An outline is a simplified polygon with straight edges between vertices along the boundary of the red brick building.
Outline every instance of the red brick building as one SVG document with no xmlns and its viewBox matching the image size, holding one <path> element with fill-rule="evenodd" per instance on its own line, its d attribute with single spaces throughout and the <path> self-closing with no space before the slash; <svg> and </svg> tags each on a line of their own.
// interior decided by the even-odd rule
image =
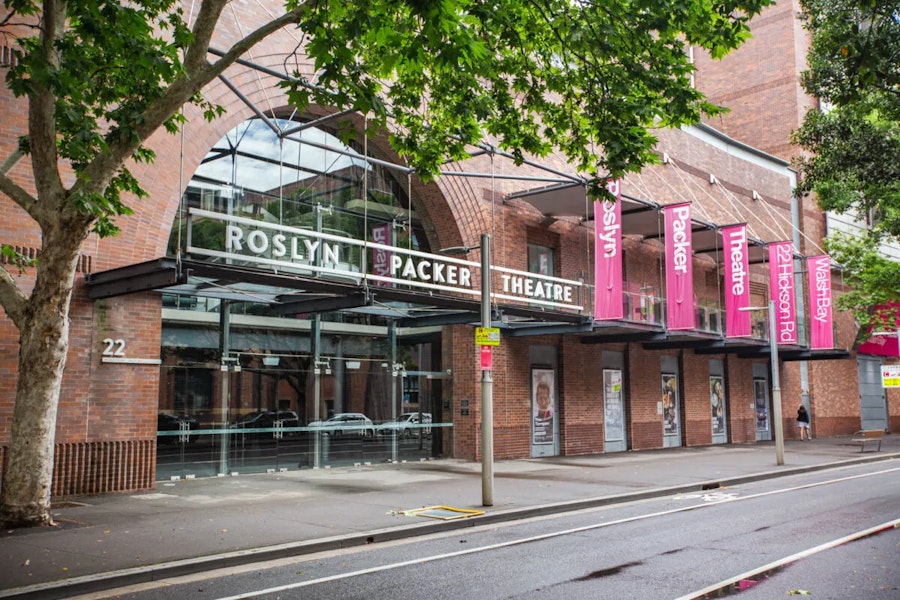
<svg viewBox="0 0 900 600">
<path fill-rule="evenodd" d="M 155 479 L 436 457 L 481 458 L 480 356 L 473 330 L 480 322 L 481 235 L 491 235 L 492 325 L 502 333 L 492 355 L 495 457 L 502 459 L 770 440 L 776 427 L 765 313 L 755 311 L 750 335 L 727 338 L 721 226 L 745 222 L 750 239 L 749 306 L 765 306 L 770 297 L 766 243 L 793 241 L 798 268 L 820 251 L 826 220 L 812 202 L 795 198 L 785 136 L 808 104 L 795 90 L 798 46 L 781 38 L 788 11 L 774 6 L 754 24 L 760 38 L 720 69 L 698 59 L 698 81 L 714 100 L 734 107 L 731 117 L 708 126 L 659 132 L 661 164 L 622 181 L 623 317 L 610 321 L 593 319 L 595 219 L 579 178 L 559 155 L 520 167 L 493 149 L 447 167 L 437 182 L 424 184 L 406 170 L 381 138 L 342 146 L 331 133 L 341 122 L 321 110 L 294 117 L 274 75 L 297 42 L 290 31 L 275 36 L 227 74 L 244 99 L 218 81 L 205 94 L 227 112 L 212 124 L 190 109 L 183 135 L 155 135 L 156 163 L 132 168 L 150 196 L 134 206 L 118 237 L 86 241 L 71 310 L 71 344 L 59 409 L 54 495 L 149 488 Z M 850 315 L 836 312 L 833 348 L 808 349 L 808 289 L 796 276 L 800 342 L 780 347 L 781 421 L 787 439 L 798 437 L 792 419 L 801 400 L 810 404 L 815 435 L 846 435 L 860 428 L 859 366 L 852 350 L 856 330 Z M 666 326 L 666 260 L 663 206 L 685 203 L 692 205 L 692 328 L 675 331 Z M 18 334 L 6 316 L 0 317 L 0 446 L 9 444 Z M 36 254 L 40 241 L 37 229 L 14 204 L 0 197 L 0 241 Z M 25 107 L 1 90 L 0 154 L 7 155 L 25 129 Z M 224 40 L 260 18 L 251 6 L 233 6 L 238 22 L 217 32 Z M 552 416 L 538 412 L 536 391 L 543 384 L 552 390 Z M 766 35 L 780 41 L 765 52 L 793 53 L 792 61 L 757 56 Z M 361 413 L 370 420 L 338 426 L 327 417 Z M 885 426 L 898 425 L 900 407 L 884 405 Z M 229 134 L 249 147 L 231 153 L 221 141 Z M 279 121 L 276 133 L 256 119 L 256 109 Z M 23 162 L 12 173 L 27 188 L 30 171 Z M 410 412 L 420 419 L 408 430 L 395 425 Z M 400 261 L 390 276 L 372 277 L 395 258 Z M 362 116 L 342 118 L 362 131 Z M 841 276 L 835 271 L 830 285 L 840 293 Z M 736 72 L 746 87 L 731 91 Z M 463 246 L 463 256 L 441 252 Z M 294 236 L 297 247 L 278 250 Z M 305 123 L 306 133 L 285 133 Z M 27 282 L 31 272 L 13 274 Z"/>
</svg>

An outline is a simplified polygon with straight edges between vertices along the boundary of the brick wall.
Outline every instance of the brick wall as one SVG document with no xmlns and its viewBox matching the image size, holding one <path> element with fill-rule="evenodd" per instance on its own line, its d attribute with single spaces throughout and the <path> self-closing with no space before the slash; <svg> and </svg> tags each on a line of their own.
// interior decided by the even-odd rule
<svg viewBox="0 0 900 600">
<path fill-rule="evenodd" d="M 662 447 L 662 419 L 657 410 L 660 399 L 660 356 L 679 356 L 681 367 L 683 442 L 689 445 L 711 444 L 708 389 L 709 359 L 688 349 L 648 350 L 640 344 L 581 344 L 579 334 L 506 338 L 494 355 L 495 450 L 497 458 L 529 457 L 531 449 L 529 346 L 540 344 L 558 348 L 560 445 L 562 454 L 603 452 L 602 370 L 597 367 L 603 349 L 625 351 L 626 430 L 632 450 Z M 90 302 L 79 274 L 73 299 L 71 350 L 61 392 L 59 436 L 60 444 L 98 444 L 100 449 L 127 440 L 153 443 L 159 388 L 159 369 L 152 366 L 102 364 L 103 339 L 125 339 L 128 357 L 159 357 L 161 305 L 154 294 L 138 294 Z M 527 202 L 506 196 L 540 184 L 503 179 L 444 177 L 431 184 L 412 178 L 412 205 L 422 219 L 431 249 L 479 243 L 482 232 L 492 234 L 492 263 L 525 270 L 528 241 L 554 247 L 559 276 L 592 282 L 592 228 L 581 216 L 564 217 L 549 225 Z M 627 177 L 622 185 L 625 194 L 663 204 L 693 201 L 695 217 L 721 224 L 746 221 L 752 235 L 767 241 L 790 239 L 791 181 L 783 171 L 740 159 L 688 131 L 659 131 L 659 150 L 672 160 Z M 133 205 L 136 215 L 118 220 L 123 234 L 109 239 L 88 238 L 82 250 L 94 272 L 163 256 L 184 185 L 214 143 L 253 112 L 218 80 L 206 90 L 206 98 L 225 107 L 225 116 L 209 125 L 195 109 L 188 108 L 184 135 L 157 134 L 149 142 L 159 157 L 153 165 L 136 165 L 133 171 L 149 192 L 149 198 Z M 795 72 L 799 46 L 796 36 L 785 37 L 793 5 L 778 5 L 754 22 L 755 38 L 746 52 L 722 63 L 716 72 L 698 56 L 698 82 L 717 102 L 740 100 L 731 116 L 712 124 L 750 144 L 782 156 L 784 129 L 795 125 L 807 101 L 788 92 L 798 88 L 786 75 Z M 446 449 L 456 458 L 480 459 L 480 371 L 471 326 L 445 327 L 442 341 L 444 366 L 453 370 L 453 379 L 442 390 L 452 410 L 453 429 L 442 429 Z M 821 435 L 847 433 L 858 426 L 859 411 L 855 360 L 809 363 L 814 434 Z M 724 354 L 728 429 L 731 443 L 752 443 L 755 439 L 751 361 Z M 5 314 L 0 314 L 0 443 L 8 442 L 14 395 L 18 334 Z M 626 281 L 663 290 L 660 239 L 625 240 Z M 249 99 L 280 114 L 286 104 L 273 79 L 237 65 L 227 75 Z M 19 207 L 0 198 L 0 242 L 38 249 L 40 233 Z M 26 125 L 24 108 L 0 87 L 0 156 L 6 156 Z M 696 258 L 694 284 L 698 299 L 719 301 L 719 269 L 709 259 Z M 286 29 L 258 48 L 253 60 L 278 69 L 284 53 L 297 45 L 292 32 Z M 817 254 L 825 222 L 811 200 L 803 199 L 801 217 L 806 237 L 802 251 Z M 227 20 L 217 32 L 217 47 L 264 18 L 256 5 L 234 6 L 242 26 Z M 800 373 L 794 365 L 784 365 L 783 387 L 785 422 L 790 426 L 800 392 Z M 517 168 L 500 158 L 483 155 L 446 169 L 508 174 Z M 23 159 L 10 173 L 26 189 L 33 189 L 28 161 Z M 847 346 L 855 332 L 849 317 L 838 316 L 839 343 Z M 368 142 L 383 158 L 397 160 L 381 136 Z M 564 156 L 552 153 L 543 162 L 561 171 L 571 171 Z M 753 283 L 767 285 L 765 265 L 751 266 Z M 892 394 L 889 404 L 892 428 L 900 421 L 900 404 Z M 139 473 L 152 473 L 154 460 L 137 455 Z M 785 62 L 765 60 L 777 51 L 792 58 Z M 32 271 L 16 274 L 28 289 Z M 750 112 L 764 128 L 751 129 Z M 461 401 L 468 400 L 468 415 L 461 414 Z M 545 174 L 523 167 L 528 175 Z"/>
<path fill-rule="evenodd" d="M 798 2 L 778 2 L 767 8 L 751 22 L 752 38 L 739 49 L 720 60 L 714 62 L 705 52 L 695 49 L 696 85 L 714 103 L 728 107 L 731 111 L 723 116 L 710 119 L 709 124 L 732 137 L 783 159 L 789 159 L 797 153 L 790 143 L 790 134 L 799 124 L 806 110 L 813 105 L 813 100 L 805 95 L 799 85 L 799 74 L 805 67 L 805 59 L 808 43 L 805 32 L 797 23 L 795 16 L 799 9 Z"/>
</svg>

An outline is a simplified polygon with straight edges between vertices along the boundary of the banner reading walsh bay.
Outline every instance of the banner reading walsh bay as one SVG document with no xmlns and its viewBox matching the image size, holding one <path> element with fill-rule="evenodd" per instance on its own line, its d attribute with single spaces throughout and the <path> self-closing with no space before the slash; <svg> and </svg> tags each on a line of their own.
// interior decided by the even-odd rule
<svg viewBox="0 0 900 600">
<path fill-rule="evenodd" d="M 391 284 L 406 287 L 451 292 L 480 297 L 479 263 L 455 258 L 298 228 L 232 215 L 192 208 L 189 213 L 187 254 L 228 260 L 232 264 L 265 268 L 301 275 L 330 275 L 337 279 L 378 285 Z M 491 266 L 493 284 L 491 297 L 560 309 L 583 311 L 582 282 L 541 275 L 502 267 Z M 201 220 L 223 223 L 222 234 L 200 241 L 193 234 L 193 227 Z"/>
</svg>

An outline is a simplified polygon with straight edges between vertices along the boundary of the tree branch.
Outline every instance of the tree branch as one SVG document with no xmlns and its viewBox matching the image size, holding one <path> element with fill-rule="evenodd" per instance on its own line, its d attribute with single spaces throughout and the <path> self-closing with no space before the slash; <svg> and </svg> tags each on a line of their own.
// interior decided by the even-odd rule
<svg viewBox="0 0 900 600">
<path fill-rule="evenodd" d="M 7 175 L 24 156 L 23 152 L 17 148 L 17 149 L 10 154 L 0 167 L 0 175 Z"/>
<path fill-rule="evenodd" d="M 60 178 L 58 169 L 57 132 L 55 121 L 56 94 L 38 78 L 37 78 L 30 81 L 34 91 L 28 95 L 29 113 L 28 125 L 30 153 L 38 198 L 60 199 L 64 197 L 64 186 Z M 42 26 L 40 35 L 42 51 L 50 68 L 59 68 L 59 57 L 55 46 L 58 39 L 62 37 L 65 26 L 66 5 L 64 1 L 44 0 L 41 15 Z M 28 211 L 41 223 L 37 210 L 32 209 Z"/>
<path fill-rule="evenodd" d="M 37 201 L 34 197 L 18 185 L 4 173 L 0 171 L 0 191 L 11 199 L 24 210 L 34 219 L 39 222 L 39 218 L 41 215 Z"/>
<path fill-rule="evenodd" d="M 287 25 L 298 22 L 304 14 L 305 6 L 301 6 L 263 25 L 235 44 L 216 63 L 208 64 L 207 59 L 210 42 L 222 9 L 225 3 L 221 0 L 204 0 L 194 28 L 194 42 L 188 50 L 185 62 L 185 73 L 173 82 L 158 99 L 148 106 L 142 114 L 139 125 L 135 128 L 136 138 L 116 140 L 110 144 L 107 151 L 98 155 L 83 171 L 83 177 L 72 187 L 71 194 L 87 191 L 100 192 L 105 188 L 111 178 L 131 156 L 136 149 L 197 93 L 216 77 L 222 73 L 255 45 L 271 34 Z"/>
<path fill-rule="evenodd" d="M 297 23 L 304 15 L 307 9 L 306 5 L 302 5 L 265 24 L 235 44 L 216 62 L 203 68 L 204 78 L 207 82 L 218 76 L 254 46 L 276 31 L 288 25 Z"/>
<path fill-rule="evenodd" d="M 28 299 L 17 285 L 13 277 L 5 267 L 0 267 L 0 306 L 2 306 L 16 327 L 21 331 L 24 324 Z"/>
</svg>

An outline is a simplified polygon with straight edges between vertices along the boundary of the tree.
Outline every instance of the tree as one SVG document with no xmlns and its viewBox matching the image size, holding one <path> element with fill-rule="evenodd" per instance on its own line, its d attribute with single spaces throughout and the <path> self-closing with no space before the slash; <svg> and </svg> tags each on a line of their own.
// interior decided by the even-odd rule
<svg viewBox="0 0 900 600">
<path fill-rule="evenodd" d="M 667 0 L 485 0 L 316 0 L 287 0 L 283 12 L 216 57 L 207 50 L 227 0 L 202 0 L 190 26 L 176 0 L 143 0 L 139 3 L 110 0 L 3 0 L 6 13 L 0 21 L 6 35 L 18 35 L 17 64 L 8 71 L 6 86 L 28 105 L 28 133 L 18 142 L 19 152 L 0 163 L 0 194 L 23 209 L 43 233 L 32 290 L 20 289 L 9 271 L 0 270 L 0 302 L 21 335 L 12 437 L 0 499 L 0 521 L 6 526 L 48 524 L 57 401 L 68 348 L 68 313 L 80 245 L 92 231 L 103 237 L 117 233 L 116 217 L 130 214 L 145 193 L 128 169 L 129 161 L 152 161 L 155 155 L 142 143 L 160 128 L 174 133 L 182 123 L 180 109 L 187 103 L 199 104 L 211 120 L 221 109 L 203 100 L 202 89 L 262 39 L 285 26 L 296 24 L 305 40 L 297 49 L 313 62 L 319 79 L 309 82 L 298 76 L 284 85 L 299 112 L 313 104 L 364 112 L 375 126 L 389 129 L 392 146 L 428 179 L 444 160 L 462 158 L 467 147 L 487 136 L 520 159 L 560 148 L 583 173 L 596 179 L 595 193 L 604 194 L 602 182 L 654 161 L 654 127 L 679 127 L 720 111 L 691 86 L 686 44 L 700 46 L 719 58 L 748 38 L 747 21 L 772 0 L 712 0 L 702 3 Z M 34 190 L 7 175 L 19 159 L 30 160 Z M 28 267 L 7 245 L 3 252 Z"/>
<path fill-rule="evenodd" d="M 900 264 L 887 258 L 878 248 L 882 241 L 900 242 L 900 70 L 900 6 L 895 2 L 879 2 L 872 0 L 802 0 L 802 18 L 811 35 L 808 68 L 801 79 L 805 90 L 823 101 L 827 110 L 808 112 L 793 139 L 810 154 L 797 161 L 802 178 L 798 190 L 802 193 L 814 192 L 821 209 L 852 215 L 871 227 L 862 237 L 833 235 L 825 243 L 833 258 L 844 267 L 845 279 L 854 289 L 840 298 L 840 306 L 852 310 L 864 334 L 872 327 L 894 329 L 897 314 L 872 309 L 900 297 Z"/>
</svg>

